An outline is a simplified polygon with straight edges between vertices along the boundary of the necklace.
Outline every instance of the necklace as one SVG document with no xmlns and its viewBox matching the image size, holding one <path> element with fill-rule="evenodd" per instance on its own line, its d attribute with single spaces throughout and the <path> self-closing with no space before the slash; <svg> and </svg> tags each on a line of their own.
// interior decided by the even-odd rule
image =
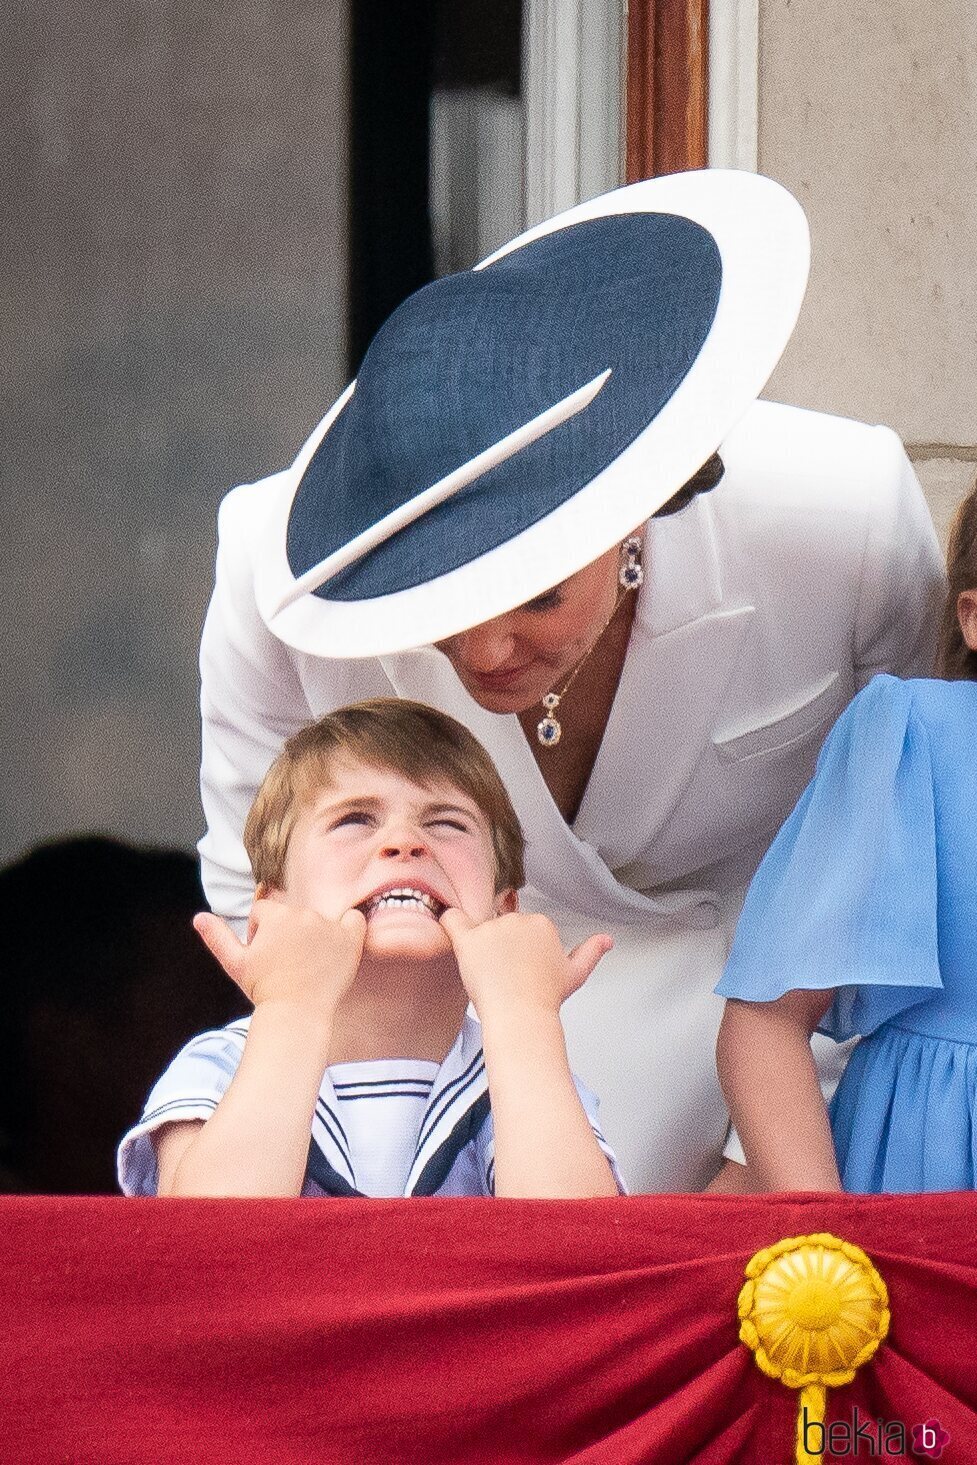
<svg viewBox="0 0 977 1465">
<path fill-rule="evenodd" d="M 631 537 L 622 544 L 618 577 L 619 588 L 615 602 L 607 619 L 593 642 L 572 670 L 569 677 L 560 690 L 547 693 L 541 701 L 545 714 L 537 725 L 537 740 L 543 747 L 552 748 L 558 744 L 562 736 L 562 725 L 555 715 L 563 698 L 607 631 L 628 594 L 638 589 L 643 582 L 643 571 L 641 558 L 642 544 L 639 538 Z"/>
</svg>

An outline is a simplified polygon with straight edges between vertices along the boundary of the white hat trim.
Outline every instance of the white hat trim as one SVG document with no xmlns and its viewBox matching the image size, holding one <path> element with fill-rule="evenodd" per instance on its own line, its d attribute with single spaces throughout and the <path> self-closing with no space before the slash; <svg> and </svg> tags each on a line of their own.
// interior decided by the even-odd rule
<svg viewBox="0 0 977 1465">
<path fill-rule="evenodd" d="M 300 576 L 287 591 L 270 614 L 272 619 L 304 595 L 314 591 L 373 549 L 487 472 L 583 410 L 597 395 L 611 375 L 610 367 L 589 382 L 504 437 L 388 514 Z"/>
<path fill-rule="evenodd" d="M 538 237 L 580 221 L 616 213 L 673 212 L 697 222 L 714 236 L 722 254 L 723 276 L 715 317 L 698 357 L 667 403 L 637 438 L 580 491 L 512 539 L 432 581 L 380 597 L 347 602 L 306 595 L 275 614 L 294 581 L 285 553 L 287 522 L 294 494 L 308 461 L 349 395 L 349 387 L 300 453 L 271 510 L 256 573 L 257 608 L 278 637 L 300 651 L 335 658 L 362 658 L 395 653 L 444 639 L 510 611 L 579 571 L 638 527 L 702 466 L 759 395 L 789 338 L 801 306 L 809 267 L 809 232 L 803 209 L 786 189 L 761 175 L 710 169 L 707 188 L 702 188 L 702 173 L 678 174 L 634 184 L 580 205 L 533 228 L 483 262 L 483 266 Z M 765 228 L 751 221 L 754 202 Z"/>
</svg>

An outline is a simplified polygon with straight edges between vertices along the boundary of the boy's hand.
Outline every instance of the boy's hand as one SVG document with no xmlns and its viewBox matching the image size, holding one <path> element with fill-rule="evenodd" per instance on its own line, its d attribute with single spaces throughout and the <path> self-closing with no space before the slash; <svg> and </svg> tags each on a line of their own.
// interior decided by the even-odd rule
<svg viewBox="0 0 977 1465">
<path fill-rule="evenodd" d="M 358 909 L 348 910 L 339 921 L 331 921 L 311 910 L 287 905 L 260 897 L 253 904 L 248 924 L 247 943 L 243 943 L 224 920 L 208 912 L 194 916 L 194 928 L 228 975 L 256 1007 L 262 1002 L 281 1001 L 333 1013 L 343 994 L 350 988 L 359 968 L 366 931 L 366 919 Z"/>
<path fill-rule="evenodd" d="M 563 1002 L 585 982 L 597 963 L 614 945 L 610 935 L 593 935 L 566 955 L 555 925 L 544 915 L 516 912 L 475 923 L 459 908 L 449 908 L 440 919 L 453 947 L 464 986 L 481 1019 L 485 1009 L 531 1007 L 557 1013 Z"/>
</svg>

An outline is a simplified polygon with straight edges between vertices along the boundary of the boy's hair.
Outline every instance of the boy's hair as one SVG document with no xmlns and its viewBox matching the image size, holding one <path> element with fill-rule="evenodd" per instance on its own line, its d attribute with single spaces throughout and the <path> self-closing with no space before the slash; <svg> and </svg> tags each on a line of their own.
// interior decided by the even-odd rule
<svg viewBox="0 0 977 1465">
<path fill-rule="evenodd" d="M 265 776 L 245 824 L 244 841 L 256 883 L 283 888 L 288 846 L 298 816 L 331 781 L 333 767 L 340 758 L 349 758 L 379 769 L 395 771 L 422 787 L 447 782 L 469 797 L 486 817 L 491 830 L 496 866 L 496 892 L 524 885 L 524 837 L 508 793 L 489 755 L 469 730 L 456 719 L 418 702 L 392 698 L 371 700 L 347 706 L 312 723 L 290 738 Z"/>
<path fill-rule="evenodd" d="M 977 655 L 965 642 L 957 614 L 957 599 L 963 591 L 977 589 L 977 486 L 960 503 L 951 527 L 947 555 L 948 593 L 939 637 L 936 668 L 938 675 L 948 679 L 967 679 L 977 681 Z"/>
</svg>

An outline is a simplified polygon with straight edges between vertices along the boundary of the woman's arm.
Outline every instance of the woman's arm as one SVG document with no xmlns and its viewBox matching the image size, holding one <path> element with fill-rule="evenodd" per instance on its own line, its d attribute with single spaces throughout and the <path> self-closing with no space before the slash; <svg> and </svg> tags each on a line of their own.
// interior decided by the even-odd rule
<svg viewBox="0 0 977 1465">
<path fill-rule="evenodd" d="M 582 1103 L 569 1066 L 559 1010 L 566 997 L 580 986 L 610 945 L 610 937 L 594 936 L 567 958 L 553 923 L 541 915 L 509 914 L 474 925 L 457 909 L 441 917 L 457 955 L 462 978 L 481 1022 L 495 1140 L 495 1195 L 532 1198 L 580 1198 L 618 1195 L 619 1188 Z"/>
<path fill-rule="evenodd" d="M 714 1178 L 703 1190 L 702 1194 L 741 1194 L 752 1193 L 757 1187 L 751 1183 L 751 1179 L 747 1166 L 733 1159 L 725 1159 L 720 1169 Z"/>
<path fill-rule="evenodd" d="M 751 1179 L 762 1190 L 841 1190 L 841 1185 L 828 1118 L 810 1046 L 810 1036 L 834 997 L 833 990 L 791 991 L 767 1003 L 727 999 L 717 1045 L 717 1066 L 722 1087 L 745 1152 Z"/>
<path fill-rule="evenodd" d="M 314 716 L 297 674 L 294 655 L 267 628 L 256 606 L 254 585 L 257 556 L 263 551 L 262 526 L 275 491 L 275 479 L 231 490 L 220 507 L 215 584 L 203 628 L 200 651 L 202 745 L 201 796 L 208 830 L 199 844 L 203 885 L 211 908 L 243 928 L 254 892 L 250 865 L 241 840 L 245 820 L 262 779 L 286 739 Z M 337 671 L 337 699 L 330 705 L 340 705 L 345 700 Z"/>
</svg>

